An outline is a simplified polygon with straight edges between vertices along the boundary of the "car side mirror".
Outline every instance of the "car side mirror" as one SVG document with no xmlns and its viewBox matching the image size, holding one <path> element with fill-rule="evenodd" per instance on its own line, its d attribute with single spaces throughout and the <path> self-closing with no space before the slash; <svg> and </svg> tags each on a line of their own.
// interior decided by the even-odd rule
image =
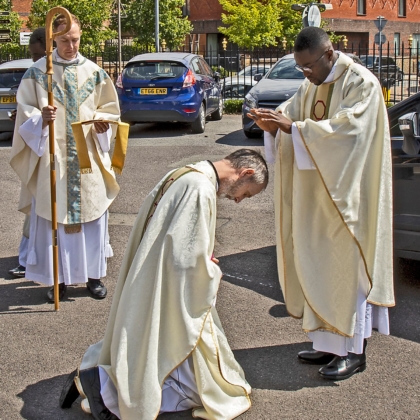
<svg viewBox="0 0 420 420">
<path fill-rule="evenodd" d="M 214 72 L 213 75 L 214 80 L 217 82 L 219 82 L 221 78 L 221 74 L 218 72 Z"/>
<path fill-rule="evenodd" d="M 402 149 L 406 154 L 411 155 L 415 155 L 419 154 L 420 147 L 419 124 L 419 120 L 417 112 L 412 112 L 403 115 L 398 121 L 400 129 L 404 137 Z"/>
<path fill-rule="evenodd" d="M 264 74 L 259 74 L 261 73 L 257 74 L 254 76 L 254 80 L 258 82 L 259 81 L 262 79 L 263 75 Z"/>
</svg>

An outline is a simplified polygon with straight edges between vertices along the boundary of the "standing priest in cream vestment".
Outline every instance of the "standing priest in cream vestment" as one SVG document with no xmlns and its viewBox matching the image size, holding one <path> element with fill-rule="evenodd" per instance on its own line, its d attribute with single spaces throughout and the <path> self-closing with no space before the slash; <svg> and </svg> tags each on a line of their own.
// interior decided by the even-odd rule
<svg viewBox="0 0 420 420">
<path fill-rule="evenodd" d="M 154 420 L 159 413 L 180 411 L 192 408 L 194 417 L 216 420 L 234 419 L 250 407 L 250 387 L 228 344 L 215 307 L 216 296 L 222 274 L 213 253 L 216 223 L 216 197 L 226 197 L 238 203 L 243 199 L 256 195 L 266 187 L 269 173 L 264 159 L 257 153 L 248 149 L 240 149 L 218 162 L 203 161 L 171 172 L 160 181 L 142 205 L 130 236 L 120 272 L 104 339 L 87 350 L 77 375 L 73 372 L 64 388 L 60 402 L 62 408 L 69 408 L 80 392 L 84 411 L 91 412 L 95 419 Z"/>
<path fill-rule="evenodd" d="M 323 364 L 319 371 L 322 377 L 335 380 L 344 379 L 366 368 L 365 346 L 373 327 L 385 334 L 389 334 L 388 307 L 395 305 L 393 291 L 391 157 L 389 132 L 386 109 L 378 80 L 372 73 L 342 53 L 334 51 L 327 34 L 321 28 L 309 27 L 302 30 L 295 41 L 296 69 L 302 71 L 306 78 L 294 96 L 275 111 L 256 109 L 249 114 L 265 132 L 267 156 L 276 156 L 275 197 L 279 276 L 288 312 L 294 317 L 303 319 L 303 327 L 313 342 L 313 350 L 299 352 L 299 361 L 314 364 Z"/>
<path fill-rule="evenodd" d="M 11 165 L 26 188 L 22 188 L 19 210 L 31 216 L 29 243 L 25 278 L 49 285 L 53 284 L 51 245 L 50 162 L 48 139 L 48 121 L 55 120 L 57 191 L 57 204 L 60 299 L 65 295 L 67 285 L 87 282 L 87 287 L 92 296 L 100 299 L 106 297 L 106 289 L 100 279 L 106 275 L 106 258 L 113 255 L 108 238 L 108 208 L 117 195 L 119 190 L 111 164 L 108 152 L 114 134 L 108 123 L 102 122 L 84 126 L 86 141 L 92 168 L 91 173 L 81 174 L 71 123 L 96 119 L 118 121 L 120 114 L 117 95 L 112 82 L 104 71 L 78 53 L 81 33 L 80 22 L 74 16 L 70 32 L 56 38 L 57 49 L 53 50 L 53 84 L 54 106 L 48 106 L 47 89 L 46 58 L 39 59 L 24 75 L 17 94 L 18 109 L 12 150 Z M 57 32 L 65 29 L 65 18 L 59 15 L 53 23 L 53 30 Z M 54 301 L 52 288 L 47 295 L 50 301 Z"/>
</svg>

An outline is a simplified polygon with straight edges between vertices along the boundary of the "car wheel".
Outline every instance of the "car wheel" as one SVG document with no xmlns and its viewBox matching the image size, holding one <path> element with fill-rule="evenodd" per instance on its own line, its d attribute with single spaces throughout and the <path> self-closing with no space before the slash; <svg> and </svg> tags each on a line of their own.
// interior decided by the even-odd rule
<svg viewBox="0 0 420 420">
<path fill-rule="evenodd" d="M 205 109 L 203 102 L 200 107 L 198 115 L 196 119 L 191 125 L 192 131 L 195 133 L 203 133 L 205 130 L 205 124 L 206 120 Z"/>
<path fill-rule="evenodd" d="M 246 137 L 252 139 L 261 138 L 263 135 L 263 133 L 256 132 L 252 132 L 246 131 L 244 129 L 244 133 Z"/>
<path fill-rule="evenodd" d="M 223 115 L 223 99 L 221 95 L 219 98 L 219 105 L 217 110 L 211 114 L 212 119 L 215 120 L 221 120 Z"/>
</svg>

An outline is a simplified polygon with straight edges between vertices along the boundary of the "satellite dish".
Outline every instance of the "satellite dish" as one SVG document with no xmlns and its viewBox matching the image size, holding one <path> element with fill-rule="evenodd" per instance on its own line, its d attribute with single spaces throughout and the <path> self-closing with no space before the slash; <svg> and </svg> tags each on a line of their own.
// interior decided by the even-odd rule
<svg viewBox="0 0 420 420">
<path fill-rule="evenodd" d="M 321 21 L 321 14 L 319 9 L 317 5 L 312 5 L 306 7 L 302 14 L 303 26 L 305 27 L 309 26 L 320 27 Z"/>
</svg>

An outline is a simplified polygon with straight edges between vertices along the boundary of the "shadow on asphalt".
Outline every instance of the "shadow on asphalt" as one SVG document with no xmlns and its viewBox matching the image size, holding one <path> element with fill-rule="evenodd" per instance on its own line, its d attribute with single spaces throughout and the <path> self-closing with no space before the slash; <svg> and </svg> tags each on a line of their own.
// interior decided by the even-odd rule
<svg viewBox="0 0 420 420">
<path fill-rule="evenodd" d="M 275 245 L 240 253 L 220 257 L 220 266 L 224 275 L 222 280 L 238 286 L 246 288 L 262 295 L 278 301 L 280 303 L 273 306 L 269 312 L 272 317 L 288 317 L 278 279 Z M 420 324 L 417 317 L 420 312 L 420 261 L 396 259 L 395 268 L 395 284 L 396 306 L 389 309 L 391 335 L 397 337 L 420 343 Z"/>
<path fill-rule="evenodd" d="M 55 377 L 37 382 L 28 386 L 20 393 L 17 396 L 21 398 L 23 402 L 23 406 L 20 413 L 22 418 L 29 420 L 51 419 L 51 420 L 59 418 L 61 420 L 92 419 L 92 416 L 84 413 L 81 408 L 80 401 L 80 397 L 75 401 L 70 409 L 59 409 L 59 397 L 65 382 L 68 375 L 61 375 Z"/>
<path fill-rule="evenodd" d="M 0 258 L 0 278 L 5 278 L 5 283 L 0 284 L 0 296 L 2 297 L 0 301 L 0 316 L 7 314 L 34 313 L 42 313 L 54 311 L 54 307 L 51 303 L 51 309 L 36 311 L 33 307 L 37 305 L 44 305 L 47 301 L 46 294 L 50 287 L 22 278 L 14 278 L 7 272 L 18 265 L 18 257 L 8 257 L 6 258 Z M 66 295 L 62 301 L 73 301 L 80 298 L 91 297 L 84 284 L 69 286 Z"/>
<path fill-rule="evenodd" d="M 226 134 L 220 133 L 216 135 L 222 136 L 215 143 L 219 144 L 248 147 L 256 146 L 263 147 L 264 143 L 263 138 L 257 139 L 248 139 L 245 135 L 242 130 L 237 130 Z"/>
<path fill-rule="evenodd" d="M 240 253 L 219 257 L 220 267 L 223 273 L 223 280 L 232 284 L 249 289 L 262 295 L 283 303 L 284 302 L 278 279 L 277 271 L 276 252 L 275 246 L 267 246 L 269 247 L 260 248 Z M 280 311 L 274 310 L 272 316 L 279 316 Z"/>
<path fill-rule="evenodd" d="M 188 124 L 184 123 L 159 122 L 157 123 L 140 123 L 132 125 L 129 132 L 129 137 L 139 137 L 142 133 L 146 133 L 148 138 L 178 137 L 192 134 L 192 129 Z"/>
<path fill-rule="evenodd" d="M 10 314 L 47 313 L 55 310 L 52 302 L 48 302 L 46 295 L 50 287 L 24 279 L 13 279 L 6 284 L 0 284 L 0 294 L 2 298 L 0 301 L 0 316 Z M 68 287 L 66 295 L 60 302 L 71 302 L 77 299 L 91 299 L 90 295 L 85 285 L 81 284 Z M 46 303 L 50 304 L 47 309 L 39 310 L 33 309 L 38 305 L 45 305 Z"/>
<path fill-rule="evenodd" d="M 298 361 L 297 356 L 299 351 L 311 349 L 311 343 L 305 342 L 292 344 L 257 348 L 234 350 L 233 352 L 237 360 L 245 372 L 246 378 L 252 388 L 271 390 L 294 391 L 306 388 L 338 386 L 336 383 L 324 380 L 318 374 L 319 366 L 313 365 L 303 364 Z"/>
</svg>

